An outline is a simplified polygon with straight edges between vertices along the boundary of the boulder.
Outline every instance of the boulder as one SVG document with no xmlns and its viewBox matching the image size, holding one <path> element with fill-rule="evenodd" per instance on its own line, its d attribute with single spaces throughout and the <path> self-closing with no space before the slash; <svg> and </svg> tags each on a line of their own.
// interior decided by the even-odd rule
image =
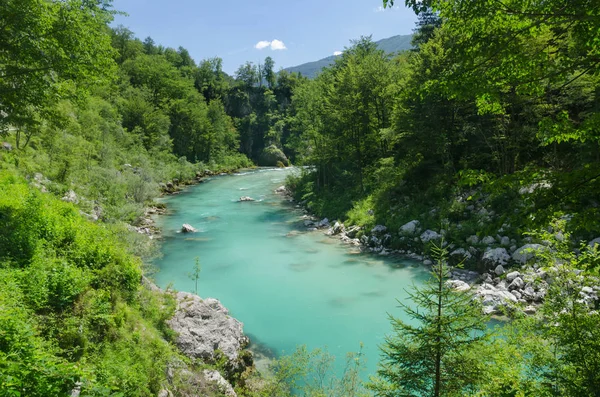
<svg viewBox="0 0 600 397">
<path fill-rule="evenodd" d="M 223 377 L 218 371 L 205 369 L 203 372 L 204 378 L 210 383 L 214 384 L 224 396 L 229 397 L 237 397 L 237 395 L 230 383 L 226 380 Z"/>
<path fill-rule="evenodd" d="M 403 235 L 413 235 L 417 233 L 418 233 L 420 224 L 418 220 L 413 220 L 409 222 L 400 227 L 400 234 Z"/>
<path fill-rule="evenodd" d="M 355 225 L 356 226 L 352 226 L 346 230 L 345 234 L 350 238 L 352 239 L 355 238 L 356 234 L 362 229 L 360 227 Z"/>
<path fill-rule="evenodd" d="M 257 201 L 251 197 L 247 196 L 243 196 L 239 198 L 238 202 L 250 202 Z"/>
<path fill-rule="evenodd" d="M 441 239 L 442 236 L 438 233 L 429 229 L 425 231 L 420 235 L 420 239 L 424 244 L 433 240 L 437 240 Z"/>
<path fill-rule="evenodd" d="M 283 151 L 274 145 L 270 145 L 263 150 L 258 159 L 258 165 L 263 166 L 278 166 L 282 163 L 284 167 L 289 165 L 289 161 Z"/>
<path fill-rule="evenodd" d="M 63 201 L 75 204 L 77 204 L 79 203 L 79 199 L 77 195 L 73 190 L 69 190 L 61 199 Z"/>
<path fill-rule="evenodd" d="M 484 244 L 489 246 L 490 245 L 494 244 L 496 240 L 495 239 L 494 237 L 490 236 L 486 236 L 480 241 Z"/>
<path fill-rule="evenodd" d="M 516 277 L 510 284 L 508 287 L 508 288 L 510 291 L 515 290 L 520 290 L 524 287 L 525 283 L 524 282 L 520 277 Z"/>
<path fill-rule="evenodd" d="M 547 248 L 539 244 L 527 244 L 517 249 L 513 254 L 512 258 L 514 261 L 519 263 L 524 264 L 531 259 L 535 257 L 536 253 Z"/>
<path fill-rule="evenodd" d="M 497 312 L 500 307 L 510 305 L 518 302 L 518 299 L 514 295 L 507 291 L 503 290 L 499 290 L 490 284 L 484 283 L 477 290 L 475 294 L 481 300 L 484 307 L 483 310 L 485 314 L 491 314 Z"/>
<path fill-rule="evenodd" d="M 8 151 L 12 151 L 13 148 L 11 144 L 7 142 L 2 142 L 2 149 Z"/>
<path fill-rule="evenodd" d="M 376 225 L 375 227 L 371 229 L 371 234 L 373 234 L 377 235 L 385 233 L 387 231 L 387 227 L 382 225 Z"/>
<path fill-rule="evenodd" d="M 511 282 L 518 277 L 522 276 L 521 275 L 520 272 L 516 271 L 515 271 L 508 273 L 506 276 L 506 280 L 509 282 Z"/>
<path fill-rule="evenodd" d="M 470 235 L 466 240 L 467 243 L 471 245 L 477 245 L 479 242 L 479 237 L 476 235 Z"/>
<path fill-rule="evenodd" d="M 317 223 L 317 227 L 320 228 L 329 227 L 329 222 L 328 218 L 324 218 L 324 219 Z"/>
<path fill-rule="evenodd" d="M 526 307 L 523 310 L 524 313 L 530 315 L 536 314 L 537 310 L 535 306 L 532 306 L 530 305 Z"/>
<path fill-rule="evenodd" d="M 501 265 L 499 265 L 495 268 L 494 273 L 499 276 L 505 273 L 505 270 L 503 266 Z"/>
<path fill-rule="evenodd" d="M 185 292 L 180 292 L 176 294 L 177 308 L 174 317 L 167 322 L 171 329 L 178 334 L 176 344 L 185 355 L 191 358 L 212 361 L 216 358 L 215 351 L 220 350 L 228 360 L 229 364 L 235 367 L 238 365 L 237 361 L 240 351 L 247 346 L 249 340 L 243 333 L 243 324 L 236 319 L 230 316 L 228 311 L 218 300 L 211 298 L 202 300 L 199 296 Z"/>
<path fill-rule="evenodd" d="M 449 255 L 453 262 L 460 263 L 464 261 L 470 260 L 472 258 L 472 254 L 468 251 L 463 248 L 458 248 L 450 253 Z"/>
<path fill-rule="evenodd" d="M 182 233 L 193 233 L 198 231 L 195 228 L 188 224 L 183 224 L 181 230 Z"/>
<path fill-rule="evenodd" d="M 331 234 L 334 235 L 340 234 L 344 232 L 344 225 L 336 221 L 331 229 Z"/>
<path fill-rule="evenodd" d="M 536 294 L 534 288 L 530 286 L 527 286 L 523 291 L 523 298 L 529 301 L 529 300 L 533 300 L 536 296 Z"/>
<path fill-rule="evenodd" d="M 456 291 L 457 291 L 461 292 L 470 290 L 470 288 L 469 284 L 461 280 L 448 280 L 446 283 L 448 287 Z"/>
<path fill-rule="evenodd" d="M 282 194 L 287 194 L 288 192 L 287 188 L 283 185 L 275 189 L 275 193 Z"/>
<path fill-rule="evenodd" d="M 505 236 L 503 237 L 501 237 L 500 242 L 501 245 L 507 247 L 511 245 L 511 242 L 509 237 Z"/>
<path fill-rule="evenodd" d="M 600 237 L 599 237 L 590 241 L 588 245 L 591 247 L 593 247 L 597 245 L 599 246 L 598 248 L 600 249 Z"/>
<path fill-rule="evenodd" d="M 510 259 L 510 255 L 508 253 L 505 248 L 493 248 L 495 249 L 490 249 L 486 251 L 483 255 L 482 260 L 486 266 L 492 268 L 499 265 L 506 265 Z"/>
</svg>

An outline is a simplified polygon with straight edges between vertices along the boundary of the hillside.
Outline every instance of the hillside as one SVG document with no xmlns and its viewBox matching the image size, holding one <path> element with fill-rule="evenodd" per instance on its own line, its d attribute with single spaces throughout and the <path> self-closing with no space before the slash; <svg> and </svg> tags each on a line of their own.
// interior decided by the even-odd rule
<svg viewBox="0 0 600 397">
<path fill-rule="evenodd" d="M 312 79 L 324 68 L 330 66 L 337 57 L 332 55 L 317 61 L 307 63 L 284 69 L 285 70 L 291 73 L 297 72 L 304 76 Z M 412 35 L 398 35 L 392 37 L 380 40 L 376 42 L 378 48 L 388 53 L 393 53 L 410 49 L 411 45 Z"/>
</svg>

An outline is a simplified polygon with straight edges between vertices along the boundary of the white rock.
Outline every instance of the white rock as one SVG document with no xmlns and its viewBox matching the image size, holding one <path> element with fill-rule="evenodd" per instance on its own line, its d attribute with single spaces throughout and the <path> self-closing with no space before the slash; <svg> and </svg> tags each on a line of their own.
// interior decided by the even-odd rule
<svg viewBox="0 0 600 397">
<path fill-rule="evenodd" d="M 336 235 L 344 232 L 344 225 L 336 221 L 331 229 L 333 235 Z"/>
<path fill-rule="evenodd" d="M 475 245 L 479 243 L 479 237 L 476 235 L 471 235 L 473 236 L 469 236 L 466 240 L 467 243 L 471 245 Z"/>
<path fill-rule="evenodd" d="M 510 259 L 510 255 L 508 253 L 505 248 L 495 248 L 489 250 L 485 252 L 482 259 L 488 266 L 499 265 L 506 265 Z"/>
<path fill-rule="evenodd" d="M 238 201 L 241 202 L 251 202 L 256 200 L 251 197 L 247 196 L 244 196 L 240 197 Z"/>
<path fill-rule="evenodd" d="M 514 271 L 507 274 L 506 279 L 509 282 L 511 282 L 515 279 L 521 275 L 520 272 L 516 271 Z"/>
<path fill-rule="evenodd" d="M 195 228 L 188 224 L 183 224 L 181 230 L 182 233 L 193 233 L 197 231 Z"/>
<path fill-rule="evenodd" d="M 486 245 L 490 245 L 494 244 L 496 240 L 491 236 L 485 236 L 481 241 L 482 243 Z"/>
<path fill-rule="evenodd" d="M 419 229 L 420 224 L 418 220 L 413 220 L 409 222 L 400 227 L 400 234 L 405 235 L 414 235 Z"/>
<path fill-rule="evenodd" d="M 470 290 L 471 288 L 468 283 L 465 282 L 460 280 L 448 280 L 446 283 L 448 287 L 456 291 L 457 291 L 461 292 Z"/>
<path fill-rule="evenodd" d="M 69 190 L 62 198 L 61 200 L 67 202 L 75 204 L 77 204 L 79 203 L 79 199 L 77 195 L 73 190 Z"/>
<path fill-rule="evenodd" d="M 220 349 L 233 366 L 240 352 L 247 344 L 249 339 L 243 334 L 243 324 L 229 315 L 228 310 L 216 299 L 208 298 L 203 300 L 196 295 L 184 292 L 180 292 L 176 295 L 177 307 L 174 317 L 166 322 L 178 335 L 175 343 L 187 357 L 207 360 L 214 359 L 215 350 Z"/>
<path fill-rule="evenodd" d="M 523 288 L 525 284 L 523 280 L 519 277 L 516 277 L 511 283 L 508 287 L 509 290 L 519 290 Z"/>
<path fill-rule="evenodd" d="M 533 258 L 537 254 L 535 253 L 545 249 L 545 247 L 539 244 L 527 244 L 517 249 L 513 254 L 512 258 L 514 261 L 519 263 L 524 264 L 529 260 Z"/>
<path fill-rule="evenodd" d="M 536 313 L 537 311 L 536 307 L 530 305 L 526 307 L 523 310 L 525 314 L 532 315 Z"/>
<path fill-rule="evenodd" d="M 597 238 L 596 238 L 590 241 L 588 245 L 591 247 L 594 247 L 596 245 L 600 246 L 600 237 L 599 237 Z"/>
<path fill-rule="evenodd" d="M 548 189 L 552 187 L 552 186 L 549 182 L 543 181 L 544 182 L 534 183 L 524 187 L 519 190 L 519 194 L 523 195 L 528 194 L 530 194 L 539 189 Z"/>
<path fill-rule="evenodd" d="M 495 268 L 494 273 L 499 276 L 505 273 L 505 270 L 503 266 L 501 265 L 499 265 Z"/>
<path fill-rule="evenodd" d="M 323 218 L 317 225 L 317 227 L 321 228 L 330 226 L 329 225 L 329 221 L 328 218 Z"/>
<path fill-rule="evenodd" d="M 227 397 L 237 397 L 237 395 L 229 382 L 227 382 L 219 372 L 215 370 L 211 370 L 205 369 L 203 372 L 205 379 L 210 382 L 215 384 L 219 389 L 219 391 Z"/>
<path fill-rule="evenodd" d="M 429 241 L 441 239 L 442 236 L 438 233 L 434 231 L 428 229 L 420 235 L 420 240 L 425 243 L 429 242 Z"/>
<path fill-rule="evenodd" d="M 511 245 L 510 238 L 506 236 L 503 236 L 500 241 L 501 245 L 507 247 Z"/>
<path fill-rule="evenodd" d="M 458 248 L 450 253 L 451 258 L 452 257 L 455 256 L 459 258 L 460 258 L 459 261 L 466 260 L 468 260 L 472 258 L 472 254 L 468 251 L 467 251 L 463 248 Z"/>
<path fill-rule="evenodd" d="M 377 225 L 371 230 L 371 234 L 381 234 L 386 232 L 387 228 L 386 226 L 382 225 Z"/>
</svg>

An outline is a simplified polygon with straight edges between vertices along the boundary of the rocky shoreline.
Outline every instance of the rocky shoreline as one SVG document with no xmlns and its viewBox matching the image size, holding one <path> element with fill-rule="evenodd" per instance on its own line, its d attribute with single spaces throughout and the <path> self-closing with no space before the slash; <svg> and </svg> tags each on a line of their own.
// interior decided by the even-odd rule
<svg viewBox="0 0 600 397">
<path fill-rule="evenodd" d="M 428 243 L 444 244 L 449 252 L 448 262 L 451 269 L 451 276 L 447 283 L 453 288 L 460 291 L 472 290 L 477 298 L 481 300 L 484 314 L 495 315 L 510 315 L 517 311 L 529 315 L 535 314 L 542 303 L 550 285 L 556 277 L 560 277 L 561 266 L 546 268 L 537 261 L 548 247 L 542 244 L 534 244 L 530 238 L 524 238 L 526 243 L 518 247 L 517 241 L 506 236 L 487 236 L 480 239 L 477 235 L 466 237 L 464 246 L 448 245 L 442 241 L 447 231 L 430 229 L 422 230 L 419 220 L 413 220 L 402 225 L 396 233 L 399 240 L 408 242 L 405 249 L 394 249 L 390 248 L 394 232 L 383 225 L 377 225 L 368 230 L 356 225 L 346 228 L 345 224 L 335 221 L 332 225 L 328 218 L 319 219 L 314 216 L 300 203 L 296 203 L 297 207 L 302 208 L 305 214 L 302 218 L 303 224 L 307 231 L 323 231 L 325 235 L 336 238 L 365 252 L 383 256 L 395 255 L 420 262 L 427 267 L 434 263 L 425 250 Z M 580 294 L 585 301 L 598 301 L 600 294 L 600 280 L 596 280 L 592 286 L 582 284 Z M 465 263 L 476 264 L 485 270 L 481 272 L 464 270 L 457 266 Z M 284 196 L 291 202 L 295 202 L 286 187 L 281 185 L 275 192 Z M 599 237 L 588 244 L 600 244 Z"/>
<path fill-rule="evenodd" d="M 246 349 L 249 343 L 249 339 L 243 332 L 243 324 L 229 315 L 229 311 L 217 299 L 211 298 L 203 299 L 197 295 L 185 292 L 164 291 L 144 277 L 143 286 L 159 294 L 169 294 L 176 302 L 176 309 L 172 318 L 167 321 L 167 325 L 176 333 L 175 344 L 184 356 L 191 360 L 192 366 L 182 362 L 171 362 L 166 370 L 168 384 L 157 396 L 162 397 L 171 397 L 176 390 L 180 395 L 183 388 L 195 395 L 213 395 L 208 392 L 216 392 L 227 397 L 238 397 L 233 387 L 228 379 L 237 379 L 254 366 L 252 354 Z M 215 369 L 194 369 L 195 365 L 214 364 L 221 362 L 220 371 Z"/>
</svg>

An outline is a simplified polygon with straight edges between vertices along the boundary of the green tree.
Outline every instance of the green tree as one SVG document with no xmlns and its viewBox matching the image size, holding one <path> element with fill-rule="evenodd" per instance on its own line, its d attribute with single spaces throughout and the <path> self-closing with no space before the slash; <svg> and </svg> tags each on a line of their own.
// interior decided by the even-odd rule
<svg viewBox="0 0 600 397">
<path fill-rule="evenodd" d="M 190 279 L 194 281 L 195 285 L 194 293 L 197 295 L 198 293 L 198 281 L 200 277 L 201 271 L 202 270 L 201 265 L 199 258 L 200 257 L 196 257 L 192 272 L 189 273 L 188 276 Z"/>
<path fill-rule="evenodd" d="M 0 2 L 0 131 L 5 130 L 10 126 L 18 128 L 38 125 L 41 117 L 53 121 L 50 104 L 66 97 L 76 98 L 85 96 L 87 87 L 96 86 L 101 82 L 114 77 L 115 67 L 113 56 L 114 52 L 106 24 L 112 20 L 111 0 L 95 1 L 69 0 L 63 1 L 34 0 L 8 0 Z"/>
<path fill-rule="evenodd" d="M 461 396 L 473 391 L 478 383 L 485 378 L 484 363 L 481 358 L 476 356 L 477 348 L 481 346 L 488 337 L 486 330 L 486 317 L 482 315 L 481 307 L 469 292 L 457 292 L 448 285 L 449 269 L 446 264 L 447 250 L 441 246 L 433 246 L 432 250 L 437 263 L 432 268 L 431 277 L 423 287 L 415 289 L 410 295 L 411 303 L 399 302 L 407 316 L 411 319 L 410 323 L 391 316 L 392 325 L 394 333 L 387 337 L 382 348 L 382 359 L 379 365 L 378 376 L 372 380 L 370 387 L 377 396 L 393 397 L 402 396 Z"/>
<path fill-rule="evenodd" d="M 272 90 L 275 86 L 276 82 L 276 75 L 274 71 L 275 64 L 272 58 L 270 57 L 266 57 L 264 63 L 262 70 L 262 76 L 267 83 L 268 88 Z"/>
</svg>

